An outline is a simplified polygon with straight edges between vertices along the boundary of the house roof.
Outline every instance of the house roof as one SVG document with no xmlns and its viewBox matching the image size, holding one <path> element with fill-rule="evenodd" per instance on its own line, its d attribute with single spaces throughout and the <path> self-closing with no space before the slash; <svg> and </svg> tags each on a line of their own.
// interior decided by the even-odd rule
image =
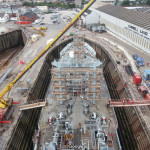
<svg viewBox="0 0 150 150">
<path fill-rule="evenodd" d="M 37 14 L 33 12 L 28 12 L 20 16 L 25 16 L 29 18 L 35 18 L 33 17 L 37 16 Z"/>
<path fill-rule="evenodd" d="M 5 13 L 0 13 L 0 16 L 1 18 L 4 17 Z"/>
<path fill-rule="evenodd" d="M 108 4 L 108 5 L 103 6 L 96 9 L 98 10 L 112 16 L 120 19 L 127 22 L 131 23 L 147 30 L 150 30 L 150 14 L 137 11 L 136 11 L 129 9 L 124 8 L 119 6 L 116 6 Z"/>
</svg>

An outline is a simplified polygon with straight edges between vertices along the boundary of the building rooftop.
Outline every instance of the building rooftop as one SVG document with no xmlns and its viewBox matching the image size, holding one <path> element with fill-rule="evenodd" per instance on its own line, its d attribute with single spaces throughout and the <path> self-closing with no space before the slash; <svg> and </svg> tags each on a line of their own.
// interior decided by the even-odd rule
<svg viewBox="0 0 150 150">
<path fill-rule="evenodd" d="M 136 8 L 133 10 L 139 11 L 145 13 L 149 13 L 150 15 L 150 7 L 144 7 L 140 8 Z"/>
<path fill-rule="evenodd" d="M 0 13 L 0 18 L 4 17 L 5 13 Z"/>
<path fill-rule="evenodd" d="M 124 21 L 131 23 L 147 30 L 150 30 L 150 14 L 141 12 L 128 9 L 118 6 L 114 6 L 109 4 L 98 8 L 96 9 L 98 10 L 105 13 L 117 18 L 118 18 Z"/>
<path fill-rule="evenodd" d="M 37 15 L 37 14 L 33 12 L 28 12 L 20 16 L 25 16 L 29 18 L 35 18 L 33 17 Z"/>
</svg>

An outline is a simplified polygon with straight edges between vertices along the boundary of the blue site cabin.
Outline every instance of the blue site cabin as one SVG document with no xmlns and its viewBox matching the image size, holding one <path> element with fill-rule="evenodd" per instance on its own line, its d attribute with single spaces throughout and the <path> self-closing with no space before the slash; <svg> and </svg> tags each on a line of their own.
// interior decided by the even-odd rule
<svg viewBox="0 0 150 150">
<path fill-rule="evenodd" d="M 144 76 L 145 80 L 150 80 L 150 70 L 144 70 Z"/>
</svg>

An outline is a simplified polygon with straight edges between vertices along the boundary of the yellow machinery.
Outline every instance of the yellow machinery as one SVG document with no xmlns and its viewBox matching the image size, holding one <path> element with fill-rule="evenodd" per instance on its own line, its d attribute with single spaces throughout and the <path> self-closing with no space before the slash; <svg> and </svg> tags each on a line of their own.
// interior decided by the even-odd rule
<svg viewBox="0 0 150 150">
<path fill-rule="evenodd" d="M 33 27 L 31 28 L 35 30 L 38 31 L 38 35 L 39 34 L 43 37 L 46 35 L 41 31 L 44 31 L 44 33 L 47 29 L 47 27 L 38 27 L 40 28 L 36 27 Z"/>
<path fill-rule="evenodd" d="M 32 29 L 41 30 L 47 30 L 47 27 L 32 27 Z"/>
<path fill-rule="evenodd" d="M 30 69 L 31 69 L 32 66 L 47 52 L 65 32 L 75 23 L 88 8 L 97 0 L 91 0 L 80 12 L 76 15 L 74 19 L 72 19 L 62 31 L 56 36 L 52 42 L 48 44 L 48 45 L 34 60 L 19 74 L 13 81 L 6 85 L 6 86 L 0 93 L 0 107 L 3 108 L 7 107 L 8 106 L 7 104 L 7 100 L 2 100 L 2 99 L 6 93 L 10 91 L 11 89 L 20 78 Z"/>
<path fill-rule="evenodd" d="M 47 27 L 40 27 L 41 30 L 47 30 Z"/>
<path fill-rule="evenodd" d="M 6 108 L 6 107 L 11 105 L 11 104 L 7 102 L 7 97 L 5 100 L 3 99 L 0 100 L 0 108 Z"/>
<path fill-rule="evenodd" d="M 39 34 L 43 37 L 46 35 L 42 32 L 37 33 Z"/>
</svg>

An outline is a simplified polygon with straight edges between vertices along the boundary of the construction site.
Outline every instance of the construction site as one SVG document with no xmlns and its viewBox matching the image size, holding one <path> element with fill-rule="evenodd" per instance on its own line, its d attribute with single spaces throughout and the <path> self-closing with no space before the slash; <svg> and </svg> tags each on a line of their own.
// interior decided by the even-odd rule
<svg viewBox="0 0 150 150">
<path fill-rule="evenodd" d="M 54 150 L 75 150 L 79 149 L 84 150 L 149 150 L 150 144 L 150 120 L 149 116 L 150 108 L 150 98 L 148 82 L 149 76 L 143 77 L 141 66 L 139 68 L 132 57 L 132 53 L 137 53 L 149 60 L 150 55 L 140 50 L 110 33 L 109 31 L 101 34 L 87 30 L 76 29 L 76 26 L 79 26 L 79 19 L 96 0 L 91 0 L 67 25 L 60 19 L 61 24 L 57 25 L 50 25 L 47 27 L 38 28 L 33 27 L 23 28 L 0 35 L 0 71 L 1 69 L 0 79 L 0 150 Z M 149 68 L 148 64 L 145 68 Z"/>
</svg>

